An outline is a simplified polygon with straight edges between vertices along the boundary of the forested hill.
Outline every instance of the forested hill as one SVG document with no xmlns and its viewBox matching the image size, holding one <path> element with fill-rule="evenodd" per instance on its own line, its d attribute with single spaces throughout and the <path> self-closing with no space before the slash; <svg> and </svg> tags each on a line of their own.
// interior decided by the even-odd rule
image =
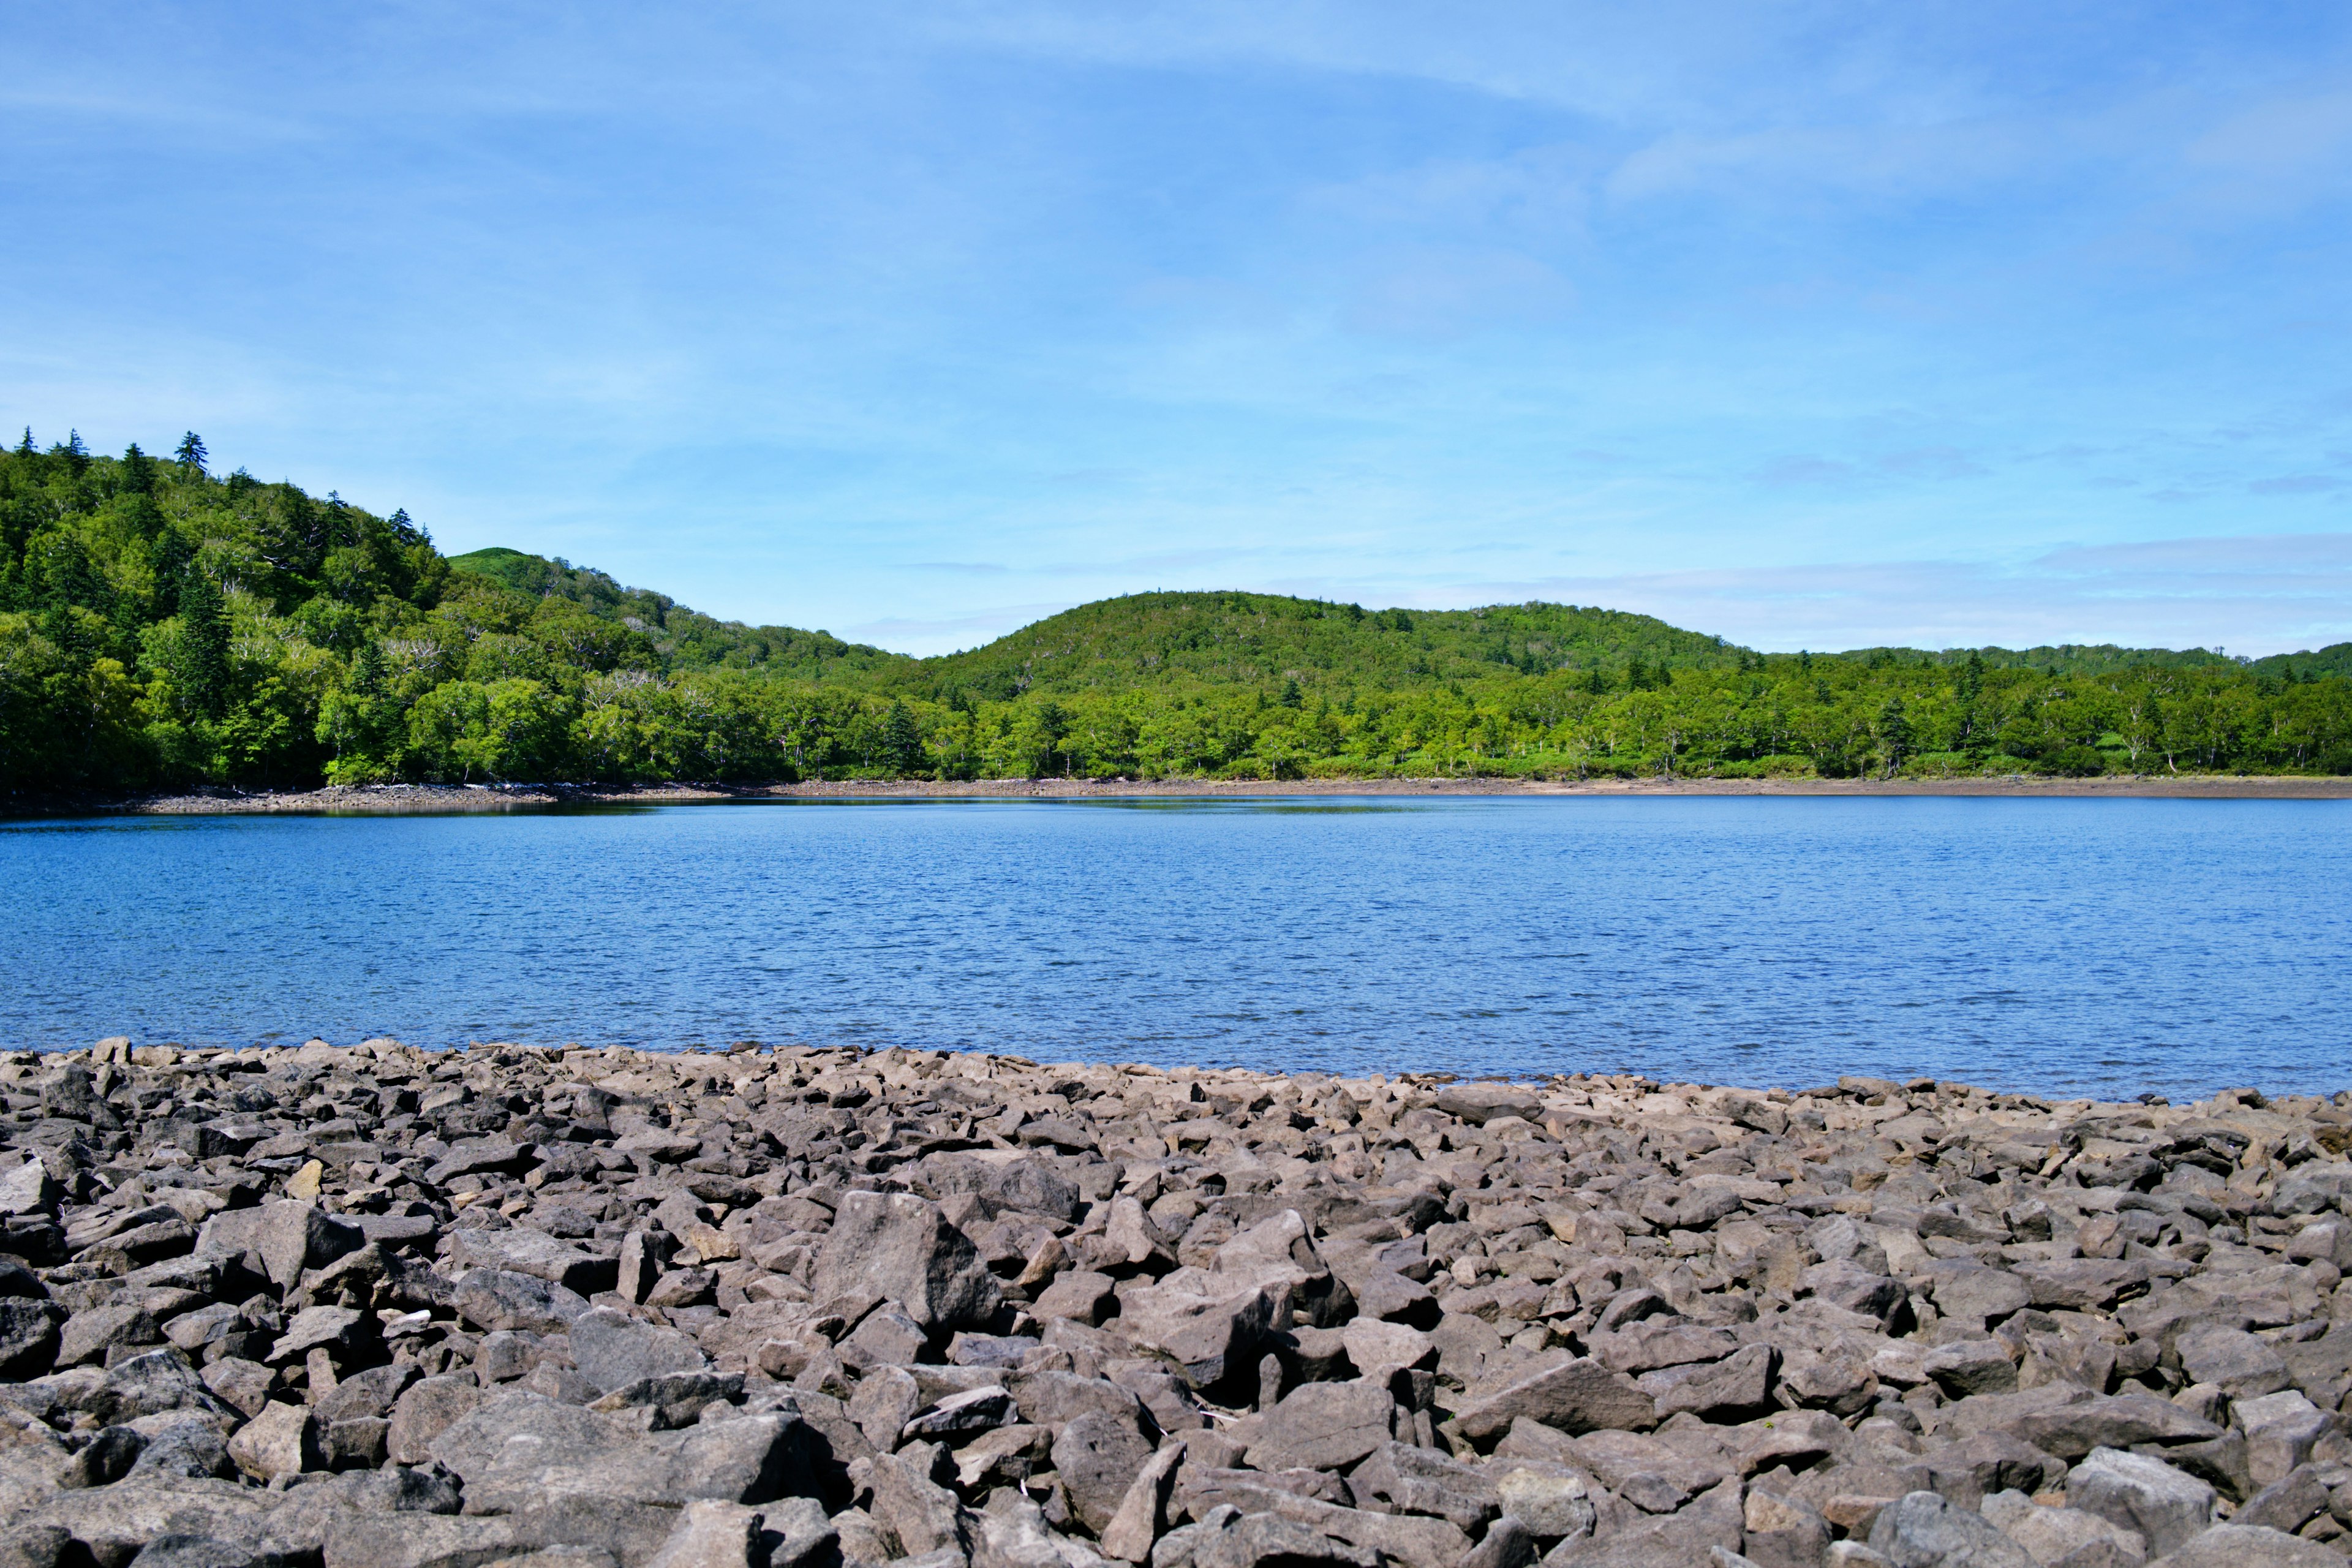
<svg viewBox="0 0 2352 1568">
<path fill-rule="evenodd" d="M 1641 616 L 1541 603 L 1430 613 L 1237 593 L 1152 593 L 1082 605 L 970 651 L 921 660 L 814 631 L 724 622 L 569 563 L 497 548 L 446 559 L 415 522 L 237 472 L 217 478 L 194 435 L 170 457 L 92 455 L 76 439 L 41 448 L 29 435 L 0 458 L 0 795 L 12 799 L 215 784 L 269 788 L 376 781 L 787 780 L 808 777 L 1759 774 L 2198 770 L 2352 772 L 2352 644 L 2246 664 L 2207 652 L 2077 647 L 1763 655 Z"/>
<path fill-rule="evenodd" d="M 825 632 L 721 621 L 677 605 L 667 596 L 644 589 L 624 587 L 604 573 L 501 547 L 491 547 L 448 559 L 451 568 L 486 578 L 530 602 L 534 617 L 548 610 L 578 609 L 619 625 L 635 637 L 628 664 L 676 672 L 719 668 L 758 668 L 770 674 L 808 679 L 908 668 L 916 660 L 869 646 L 845 643 Z"/>
<path fill-rule="evenodd" d="M 1682 630 L 1646 616 L 1541 603 L 1458 611 L 1373 610 L 1355 605 L 1240 593 L 1153 593 L 1090 603 L 1038 622 L 979 648 L 927 660 L 897 677 L 901 683 L 946 701 L 957 695 L 1003 700 L 1028 692 L 1055 694 L 1202 686 L 1407 689 L 1421 684 L 1481 680 L 1501 675 L 1650 667 L 1679 669 L 1737 668 L 1748 656 L 1718 638 Z"/>
</svg>

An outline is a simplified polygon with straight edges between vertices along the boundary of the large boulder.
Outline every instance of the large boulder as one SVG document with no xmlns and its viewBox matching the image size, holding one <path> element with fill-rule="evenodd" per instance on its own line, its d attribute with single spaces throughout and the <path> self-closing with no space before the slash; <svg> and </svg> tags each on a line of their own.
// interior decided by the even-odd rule
<svg viewBox="0 0 2352 1568">
<path fill-rule="evenodd" d="M 653 1324 L 609 1308 L 593 1308 L 572 1321 L 569 1331 L 571 1355 L 579 1373 L 602 1394 L 610 1394 L 646 1379 L 667 1373 L 701 1371 L 709 1361 L 694 1342 L 676 1330 Z"/>
<path fill-rule="evenodd" d="M 463 1479 L 467 1508 L 479 1511 L 513 1511 L 555 1497 L 570 1496 L 677 1508 L 698 1498 L 753 1504 L 803 1489 L 801 1426 L 796 1415 L 772 1414 L 698 1424 L 682 1431 L 650 1433 L 631 1430 L 619 1420 L 530 1394 L 496 1394 L 443 1431 L 428 1447 L 433 1458 Z"/>
<path fill-rule="evenodd" d="M 1880 1510 L 1869 1532 L 1868 1546 L 1897 1568 L 2039 1568 L 2033 1557 L 1975 1510 L 1958 1507 L 1933 1491 L 1914 1491 Z"/>
<path fill-rule="evenodd" d="M 517 1226 L 505 1229 L 457 1229 L 450 1237 L 449 1259 L 456 1268 L 487 1268 L 539 1278 L 585 1297 L 614 1289 L 618 1275 L 617 1257 L 597 1257 L 541 1230 Z"/>
<path fill-rule="evenodd" d="M 1657 1423 L 1655 1403 L 1632 1378 L 1587 1357 L 1552 1366 L 1467 1404 L 1457 1415 L 1458 1430 L 1474 1443 L 1486 1447 L 1507 1432 L 1514 1422 L 1523 1416 L 1573 1436 L 1599 1430 L 1645 1430 Z"/>
<path fill-rule="evenodd" d="M 2093 1450 L 2069 1475 L 2066 1490 L 2069 1506 L 2097 1516 L 2143 1537 L 2153 1555 L 2168 1554 L 2211 1524 L 2217 1498 L 2212 1487 L 2155 1458 L 2103 1447 Z"/>
<path fill-rule="evenodd" d="M 1156 1285 L 1132 1288 L 1124 1294 L 1118 1327 L 1135 1344 L 1163 1352 L 1182 1364 L 1196 1387 L 1220 1384 L 1235 1374 L 1254 1373 L 1259 1351 L 1268 1334 L 1288 1325 L 1287 1283 L 1228 1279 L 1198 1268 L 1185 1268 L 1172 1272 Z"/>
<path fill-rule="evenodd" d="M 820 1299 L 864 1293 L 900 1303 L 911 1320 L 930 1333 L 988 1326 L 1002 1303 L 1002 1289 L 979 1258 L 970 1239 L 948 1221 L 937 1204 L 910 1194 L 857 1192 L 845 1194 L 814 1266 L 812 1286 Z"/>
</svg>

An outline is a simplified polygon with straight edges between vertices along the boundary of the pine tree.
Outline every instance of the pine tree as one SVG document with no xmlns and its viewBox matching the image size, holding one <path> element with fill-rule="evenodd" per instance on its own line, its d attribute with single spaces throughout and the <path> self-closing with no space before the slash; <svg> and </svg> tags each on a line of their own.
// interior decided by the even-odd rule
<svg viewBox="0 0 2352 1568">
<path fill-rule="evenodd" d="M 134 441 L 126 448 L 122 461 L 123 472 L 122 489 L 126 494 L 142 495 L 152 493 L 155 476 L 153 462 Z"/>
<path fill-rule="evenodd" d="M 200 567 L 193 565 L 183 574 L 177 610 L 184 624 L 186 653 L 182 675 L 190 706 L 205 716 L 218 718 L 226 707 L 228 679 L 228 625 L 225 605 L 218 587 Z"/>
<path fill-rule="evenodd" d="M 204 442 L 195 432 L 187 431 L 175 452 L 176 461 L 184 470 L 200 474 L 205 473 L 208 454 Z"/>
<path fill-rule="evenodd" d="M 36 450 L 33 435 L 28 425 L 24 429 L 22 440 L 16 451 L 18 456 L 29 457 L 35 455 Z"/>
<path fill-rule="evenodd" d="M 882 750 L 884 763 L 895 775 L 908 775 L 920 771 L 923 759 L 920 731 L 911 712 L 902 701 L 894 700 L 885 718 Z"/>
</svg>

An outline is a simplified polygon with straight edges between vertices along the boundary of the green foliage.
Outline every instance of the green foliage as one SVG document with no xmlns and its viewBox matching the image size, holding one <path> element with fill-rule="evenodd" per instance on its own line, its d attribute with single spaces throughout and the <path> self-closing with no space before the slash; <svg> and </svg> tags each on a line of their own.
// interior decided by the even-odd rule
<svg viewBox="0 0 2352 1568">
<path fill-rule="evenodd" d="M 926 777 L 1783 776 L 2155 771 L 2352 772 L 2352 644 L 2246 663 L 2213 653 L 2079 647 L 1765 655 L 1637 615 L 1541 603 L 1433 613 L 1236 593 L 1152 593 L 1082 605 L 970 651 L 922 661 L 802 629 L 725 623 L 569 563 L 495 548 L 446 560 L 404 511 L 387 517 L 237 472 L 215 479 L 193 432 L 163 463 L 132 447 L 121 459 L 93 457 L 76 437 L 41 450 L 30 436 L 0 458 L 0 795 L 221 784 L 273 787 L 404 780 L 458 783 Z"/>
</svg>

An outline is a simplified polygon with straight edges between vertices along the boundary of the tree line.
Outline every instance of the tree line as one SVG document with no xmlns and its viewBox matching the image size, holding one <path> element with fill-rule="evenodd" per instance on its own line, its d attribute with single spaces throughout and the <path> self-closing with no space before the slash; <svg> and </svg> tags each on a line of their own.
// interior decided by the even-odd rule
<svg viewBox="0 0 2352 1568">
<path fill-rule="evenodd" d="M 415 521 L 236 472 L 219 478 L 193 434 L 170 457 L 92 455 L 77 437 L 38 447 L 29 433 L 0 459 L 0 791 L 14 797 L 219 784 L 300 789 L 329 782 L 788 781 L 816 778 L 1813 775 L 2268 772 L 2352 773 L 2352 645 L 2246 663 L 2210 652 L 2082 647 L 1764 655 L 1641 616 L 1548 603 L 1423 613 L 1247 594 L 1144 594 L 1081 606 L 965 653 L 920 660 L 807 630 L 724 622 L 563 562 L 499 549 L 446 558 Z"/>
</svg>

